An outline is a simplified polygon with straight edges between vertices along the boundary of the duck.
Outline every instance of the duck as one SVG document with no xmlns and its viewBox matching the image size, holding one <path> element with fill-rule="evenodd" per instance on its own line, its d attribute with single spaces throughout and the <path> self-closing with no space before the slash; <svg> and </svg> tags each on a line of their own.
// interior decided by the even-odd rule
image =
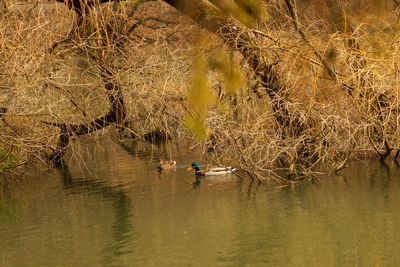
<svg viewBox="0 0 400 267">
<path fill-rule="evenodd" d="M 157 166 L 159 170 L 168 170 L 175 169 L 176 167 L 176 161 L 170 160 L 171 161 L 166 161 L 160 160 Z"/>
<path fill-rule="evenodd" d="M 189 170 L 194 169 L 195 171 L 195 175 L 198 176 L 213 176 L 224 175 L 233 173 L 236 169 L 232 167 L 214 167 L 209 169 L 205 171 L 202 171 L 201 168 L 202 167 L 200 163 L 196 162 L 192 163 L 190 168 L 186 169 Z"/>
</svg>

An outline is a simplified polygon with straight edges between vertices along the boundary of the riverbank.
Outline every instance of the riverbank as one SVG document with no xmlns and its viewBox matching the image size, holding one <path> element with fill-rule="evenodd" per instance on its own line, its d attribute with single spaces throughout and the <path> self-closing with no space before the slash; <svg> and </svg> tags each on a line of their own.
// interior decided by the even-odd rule
<svg viewBox="0 0 400 267">
<path fill-rule="evenodd" d="M 286 3 L 270 2 L 254 23 L 243 21 L 243 9 L 233 13 L 216 4 L 206 23 L 169 1 L 111 3 L 88 9 L 85 19 L 62 3 L 23 2 L 12 0 L 0 12 L 1 32 L 0 37 L 1 89 L 0 106 L 8 111 L 1 115 L 0 154 L 5 157 L 0 169 L 4 171 L 29 162 L 60 165 L 66 153 L 74 153 L 73 143 L 84 136 L 96 138 L 118 129 L 120 138 L 141 140 L 154 133 L 175 144 L 184 138 L 196 139 L 193 145 L 221 166 L 231 162 L 246 172 L 251 179 L 263 182 L 272 180 L 280 184 L 289 184 L 318 178 L 321 169 L 336 172 L 348 166 L 349 161 L 374 157 L 380 162 L 398 160 L 400 148 L 399 69 L 397 63 L 400 53 L 399 30 L 395 6 L 356 5 L 352 2 L 326 1 L 321 5 L 291 7 Z M 200 4 L 198 12 L 206 10 Z"/>
</svg>

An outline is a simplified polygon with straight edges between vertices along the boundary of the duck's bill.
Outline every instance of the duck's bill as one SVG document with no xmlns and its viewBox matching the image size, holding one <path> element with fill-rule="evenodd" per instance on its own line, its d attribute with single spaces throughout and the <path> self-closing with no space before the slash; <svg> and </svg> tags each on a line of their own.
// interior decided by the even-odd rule
<svg viewBox="0 0 400 267">
<path fill-rule="evenodd" d="M 189 167 L 187 170 L 187 171 L 192 170 L 192 167 Z"/>
</svg>

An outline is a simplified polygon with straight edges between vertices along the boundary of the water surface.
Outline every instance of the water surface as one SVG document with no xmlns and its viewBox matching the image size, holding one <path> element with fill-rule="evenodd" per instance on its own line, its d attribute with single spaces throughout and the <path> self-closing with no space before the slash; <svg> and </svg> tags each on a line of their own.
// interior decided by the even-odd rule
<svg viewBox="0 0 400 267">
<path fill-rule="evenodd" d="M 234 175 L 216 180 L 205 179 L 194 185 L 195 179 L 193 173 L 185 170 L 190 163 L 201 158 L 196 152 L 173 146 L 158 147 L 144 144 L 134 144 L 123 146 L 110 142 L 102 142 L 102 149 L 90 142 L 79 145 L 65 170 L 36 170 L 16 188 L 4 191 L 0 200 L 0 266 L 240 266 L 392 266 L 400 263 L 400 173 L 397 165 L 384 166 L 374 161 L 356 164 L 350 169 L 344 171 L 344 176 L 326 177 L 319 183 L 310 183 L 295 187 L 277 188 L 244 182 L 238 182 Z M 171 155 L 179 163 L 176 171 L 157 172 L 157 158 L 168 159 Z"/>
</svg>

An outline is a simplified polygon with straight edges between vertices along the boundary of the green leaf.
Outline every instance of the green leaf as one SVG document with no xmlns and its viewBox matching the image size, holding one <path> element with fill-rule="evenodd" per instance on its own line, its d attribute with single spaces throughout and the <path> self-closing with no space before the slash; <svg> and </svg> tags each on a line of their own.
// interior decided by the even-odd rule
<svg viewBox="0 0 400 267">
<path fill-rule="evenodd" d="M 207 138 L 209 131 L 205 123 L 205 118 L 203 117 L 199 117 L 187 116 L 184 121 L 185 121 L 185 125 L 195 136 L 198 140 L 205 141 Z"/>
</svg>

